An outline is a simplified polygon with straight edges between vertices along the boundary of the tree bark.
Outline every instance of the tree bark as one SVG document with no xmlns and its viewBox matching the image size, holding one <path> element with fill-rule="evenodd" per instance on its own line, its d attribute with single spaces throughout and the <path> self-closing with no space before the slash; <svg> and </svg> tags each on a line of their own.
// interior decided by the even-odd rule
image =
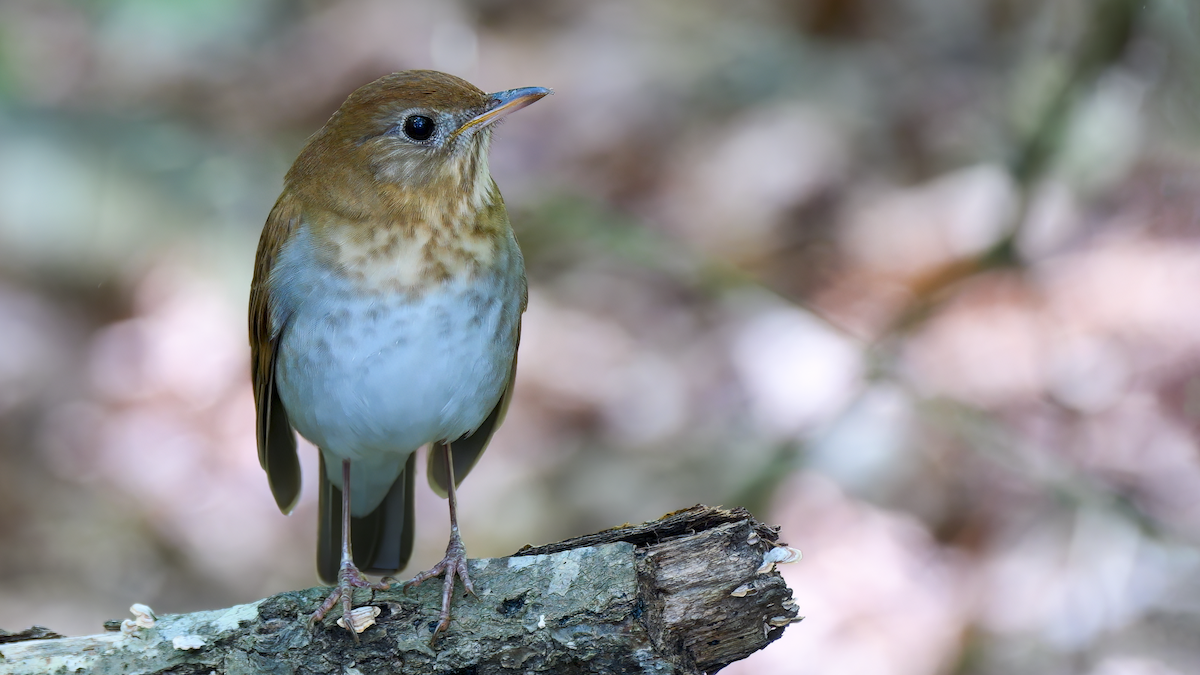
<svg viewBox="0 0 1200 675">
<path fill-rule="evenodd" d="M 347 631 L 334 625 L 338 610 L 311 632 L 305 620 L 329 590 L 322 587 L 285 593 L 227 609 L 158 617 L 151 626 L 82 637 L 58 637 L 39 626 L 19 634 L 0 633 L 0 673 L 11 675 L 69 673 L 217 674 L 400 673 L 637 673 L 678 674 L 711 673 L 775 641 L 788 624 L 800 620 L 791 593 L 770 562 L 792 552 L 777 545 L 778 531 L 757 522 L 744 509 L 725 510 L 696 506 L 639 526 L 625 526 L 539 548 L 526 548 L 507 558 L 472 560 L 469 567 L 478 596 L 455 595 L 453 624 L 434 649 L 428 644 L 440 602 L 441 580 L 430 580 L 406 595 L 397 587 L 373 595 L 361 591 L 356 604 L 378 607 L 379 615 L 356 644 Z"/>
</svg>

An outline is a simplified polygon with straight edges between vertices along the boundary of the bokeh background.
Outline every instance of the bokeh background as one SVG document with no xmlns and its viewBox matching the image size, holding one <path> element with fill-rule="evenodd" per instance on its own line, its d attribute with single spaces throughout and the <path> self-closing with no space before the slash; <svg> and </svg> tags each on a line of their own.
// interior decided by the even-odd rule
<svg viewBox="0 0 1200 675">
<path fill-rule="evenodd" d="M 214 608 L 314 584 L 315 452 L 305 447 L 306 494 L 291 518 L 278 514 L 256 459 L 244 313 L 257 235 L 299 146 L 355 87 L 390 71 L 427 66 L 462 75 L 489 91 L 536 84 L 557 94 L 514 116 L 497 132 L 491 161 L 528 260 L 531 289 L 514 404 L 505 425 L 461 492 L 463 528 L 471 556 L 494 556 L 699 503 L 748 506 L 806 555 L 783 571 L 807 620 L 730 673 L 1159 675 L 1200 672 L 1200 12 L 1192 0 L 611 0 L 454 0 L 0 0 L 0 626 L 90 634 L 138 600 L 164 613 Z M 445 503 L 421 488 L 416 571 L 439 559 L 447 539 Z"/>
</svg>

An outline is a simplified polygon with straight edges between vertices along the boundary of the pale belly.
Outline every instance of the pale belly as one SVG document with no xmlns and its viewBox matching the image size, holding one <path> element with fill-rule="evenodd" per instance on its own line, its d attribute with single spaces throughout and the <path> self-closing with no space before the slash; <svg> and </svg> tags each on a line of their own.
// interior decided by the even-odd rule
<svg viewBox="0 0 1200 675">
<path fill-rule="evenodd" d="M 353 514 L 366 515 L 380 502 L 411 453 L 428 442 L 457 439 L 479 427 L 499 400 L 510 378 L 524 293 L 523 270 L 519 278 L 499 273 L 429 289 L 417 297 L 358 293 L 343 277 L 302 265 L 285 251 L 280 260 L 280 278 L 290 290 L 274 297 L 290 305 L 277 349 L 276 384 L 293 428 L 322 450 L 329 477 L 341 487 L 341 460 L 351 459 Z M 520 266 L 519 253 L 512 262 Z"/>
</svg>

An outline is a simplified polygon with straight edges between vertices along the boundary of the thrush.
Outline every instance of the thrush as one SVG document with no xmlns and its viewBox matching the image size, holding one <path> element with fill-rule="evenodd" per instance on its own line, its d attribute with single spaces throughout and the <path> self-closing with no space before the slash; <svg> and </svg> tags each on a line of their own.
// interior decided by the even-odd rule
<svg viewBox="0 0 1200 675">
<path fill-rule="evenodd" d="M 448 628 L 455 577 L 473 594 L 457 520 L 456 488 L 478 460 L 502 420 L 512 394 L 522 315 L 528 299 L 524 265 L 502 198 L 487 166 L 490 137 L 496 121 L 552 92 L 535 86 L 487 94 L 460 78 L 434 71 L 406 71 L 386 76 L 356 90 L 307 142 L 285 177 L 284 188 L 268 217 L 258 247 L 250 298 L 249 319 L 259 458 L 279 508 L 287 514 L 297 503 L 301 482 L 294 430 L 320 449 L 320 484 L 317 564 L 320 578 L 336 587 L 309 619 L 316 624 L 341 600 L 346 627 L 358 639 L 349 618 L 355 588 L 386 589 L 394 580 L 369 581 L 364 573 L 392 575 L 405 566 L 413 550 L 415 451 L 427 444 L 429 486 L 449 500 L 450 534 L 445 559 L 404 586 L 444 576 L 441 609 L 432 640 Z"/>
</svg>

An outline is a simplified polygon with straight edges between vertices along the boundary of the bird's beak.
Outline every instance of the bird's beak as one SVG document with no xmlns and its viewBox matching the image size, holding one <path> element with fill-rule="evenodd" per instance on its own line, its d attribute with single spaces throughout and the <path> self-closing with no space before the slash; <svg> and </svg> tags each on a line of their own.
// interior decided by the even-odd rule
<svg viewBox="0 0 1200 675">
<path fill-rule="evenodd" d="M 540 87 L 527 87 L 498 92 L 489 95 L 489 102 L 485 111 L 466 122 L 453 133 L 457 135 L 472 129 L 477 130 L 485 127 L 516 111 L 529 105 L 544 97 L 553 93 L 551 89 Z"/>
</svg>

